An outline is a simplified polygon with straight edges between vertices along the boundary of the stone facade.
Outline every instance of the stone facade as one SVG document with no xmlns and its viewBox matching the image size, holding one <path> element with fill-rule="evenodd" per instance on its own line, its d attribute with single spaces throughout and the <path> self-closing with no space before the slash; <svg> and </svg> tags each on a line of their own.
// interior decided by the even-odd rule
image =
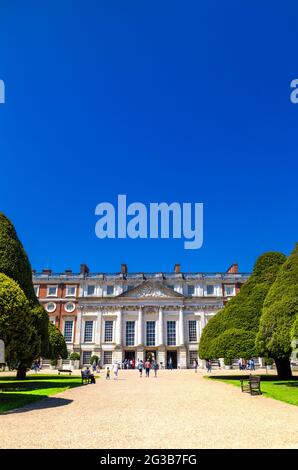
<svg viewBox="0 0 298 470">
<path fill-rule="evenodd" d="M 92 355 L 98 355 L 102 366 L 126 359 L 143 359 L 155 357 L 162 367 L 167 367 L 170 359 L 174 367 L 186 368 L 193 366 L 193 362 L 197 355 L 200 336 L 209 319 L 233 296 L 237 294 L 241 286 L 248 278 L 250 274 L 238 273 L 238 265 L 232 265 L 226 273 L 180 273 L 180 265 L 175 265 L 174 273 L 128 273 L 126 265 L 122 265 L 120 273 L 112 274 L 91 274 L 86 265 L 81 265 L 81 271 L 77 275 L 70 272 L 55 274 L 48 270 L 44 270 L 40 273 L 35 272 L 33 277 L 37 295 L 49 313 L 49 317 L 61 330 L 65 337 L 69 351 L 79 352 L 81 356 L 81 364 L 88 364 Z"/>
</svg>

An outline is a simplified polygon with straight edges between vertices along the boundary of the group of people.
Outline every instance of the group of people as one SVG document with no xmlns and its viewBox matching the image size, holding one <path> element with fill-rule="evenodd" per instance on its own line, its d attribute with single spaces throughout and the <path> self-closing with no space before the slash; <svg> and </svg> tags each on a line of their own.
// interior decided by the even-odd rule
<svg viewBox="0 0 298 470">
<path fill-rule="evenodd" d="M 238 364 L 239 370 L 255 370 L 255 362 L 252 358 L 247 361 L 241 358 L 238 360 Z"/>
<path fill-rule="evenodd" d="M 145 374 L 147 378 L 149 378 L 151 369 L 154 371 L 154 377 L 157 377 L 157 372 L 159 368 L 158 362 L 154 358 L 151 362 L 148 358 L 144 361 L 138 358 L 136 365 L 134 360 L 132 360 L 133 364 L 130 364 L 130 360 L 124 360 L 122 364 L 122 368 L 127 369 L 131 368 L 139 370 L 139 376 L 142 377 L 143 375 L 143 370 L 145 370 Z M 111 372 L 113 372 L 113 376 L 114 380 L 117 380 L 120 367 L 119 362 L 115 361 L 112 366 L 106 366 L 106 379 L 109 380 L 111 379 Z"/>
</svg>

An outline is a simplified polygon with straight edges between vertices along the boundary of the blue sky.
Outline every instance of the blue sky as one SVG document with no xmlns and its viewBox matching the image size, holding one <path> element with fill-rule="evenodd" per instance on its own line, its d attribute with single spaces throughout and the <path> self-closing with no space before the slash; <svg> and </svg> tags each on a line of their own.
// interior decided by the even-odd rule
<svg viewBox="0 0 298 470">
<path fill-rule="evenodd" d="M 242 271 L 250 271 L 257 256 L 265 251 L 274 250 L 290 253 L 297 239 L 297 142 L 298 106 L 290 102 L 290 81 L 298 76 L 297 41 L 298 2 L 269 0 L 200 2 L 196 1 L 90 0 L 31 1 L 2 0 L 0 6 L 0 77 L 6 84 L 6 103 L 0 106 L 1 209 L 14 223 L 35 268 L 50 267 L 56 271 L 72 268 L 76 272 L 80 263 L 87 263 L 93 272 L 118 271 L 121 262 L 127 262 L 130 271 L 171 271 L 175 262 L 180 262 L 184 271 L 224 271 L 233 261 L 238 261 Z M 129 202 L 204 202 L 204 246 L 196 251 L 184 249 L 182 240 L 98 240 L 95 235 L 95 206 L 102 201 L 115 202 L 118 194 L 126 194 Z"/>
</svg>

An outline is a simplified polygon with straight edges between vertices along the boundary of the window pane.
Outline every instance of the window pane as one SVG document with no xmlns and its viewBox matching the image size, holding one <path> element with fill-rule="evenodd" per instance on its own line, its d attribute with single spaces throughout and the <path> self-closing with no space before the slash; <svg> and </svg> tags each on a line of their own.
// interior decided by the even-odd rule
<svg viewBox="0 0 298 470">
<path fill-rule="evenodd" d="M 197 341 L 197 337 L 196 320 L 190 320 L 189 323 L 189 342 L 195 342 Z"/>
<path fill-rule="evenodd" d="M 93 321 L 86 321 L 85 324 L 85 328 L 84 341 L 87 342 L 92 342 L 93 338 Z"/>
<path fill-rule="evenodd" d="M 188 295 L 194 295 L 194 285 L 188 285 Z"/>
<path fill-rule="evenodd" d="M 73 325 L 73 321 L 65 321 L 64 328 L 64 337 L 66 342 L 72 342 L 72 335 Z"/>
<path fill-rule="evenodd" d="M 167 324 L 167 343 L 169 346 L 172 345 L 176 345 L 176 322 L 174 321 L 168 321 Z"/>
<path fill-rule="evenodd" d="M 155 321 L 147 321 L 146 324 L 146 342 L 147 346 L 155 346 Z"/>
<path fill-rule="evenodd" d="M 88 285 L 87 288 L 87 295 L 89 296 L 94 295 L 95 291 L 95 286 L 93 285 Z"/>
<path fill-rule="evenodd" d="M 214 286 L 212 285 L 207 285 L 207 295 L 213 295 L 214 293 Z"/>
<path fill-rule="evenodd" d="M 105 342 L 112 342 L 113 340 L 113 321 L 105 321 Z"/>
<path fill-rule="evenodd" d="M 135 342 L 135 322 L 133 321 L 127 321 L 126 324 L 126 345 L 129 346 L 134 346 Z"/>
<path fill-rule="evenodd" d="M 112 364 L 112 352 L 108 351 L 104 351 L 103 361 L 104 365 L 111 364 Z"/>
<path fill-rule="evenodd" d="M 92 352 L 87 351 L 89 352 L 84 351 L 86 352 L 83 352 L 83 364 L 87 364 L 90 365 L 91 353 Z"/>
<path fill-rule="evenodd" d="M 110 296 L 114 294 L 114 286 L 112 285 L 108 285 L 107 288 L 107 295 Z"/>
<path fill-rule="evenodd" d="M 57 293 L 57 287 L 49 287 L 48 290 L 48 295 L 56 295 Z"/>
</svg>

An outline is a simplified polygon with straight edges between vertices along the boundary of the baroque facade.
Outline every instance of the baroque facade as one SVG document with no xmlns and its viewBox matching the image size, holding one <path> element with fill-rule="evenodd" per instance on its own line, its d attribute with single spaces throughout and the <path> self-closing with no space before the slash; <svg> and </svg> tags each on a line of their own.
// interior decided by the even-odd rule
<svg viewBox="0 0 298 470">
<path fill-rule="evenodd" d="M 41 303 L 46 309 L 52 322 L 58 326 L 64 335 L 69 351 L 79 352 L 81 359 L 81 365 L 89 364 L 92 355 L 98 355 L 102 366 L 126 359 L 136 359 L 156 358 L 162 367 L 166 367 L 171 357 L 173 367 L 183 368 L 192 367 L 194 359 L 198 357 L 198 349 L 201 333 L 208 320 L 217 313 L 231 297 L 235 296 L 250 274 L 238 273 L 238 264 L 233 264 L 226 273 L 180 273 L 180 265 L 176 264 L 172 273 L 128 273 L 127 266 L 123 264 L 119 273 L 113 274 L 92 274 L 86 265 L 81 265 L 80 273 L 75 274 L 68 270 L 63 273 L 56 274 L 46 268 L 40 273 L 33 272 L 33 279 L 36 293 Z"/>
</svg>

